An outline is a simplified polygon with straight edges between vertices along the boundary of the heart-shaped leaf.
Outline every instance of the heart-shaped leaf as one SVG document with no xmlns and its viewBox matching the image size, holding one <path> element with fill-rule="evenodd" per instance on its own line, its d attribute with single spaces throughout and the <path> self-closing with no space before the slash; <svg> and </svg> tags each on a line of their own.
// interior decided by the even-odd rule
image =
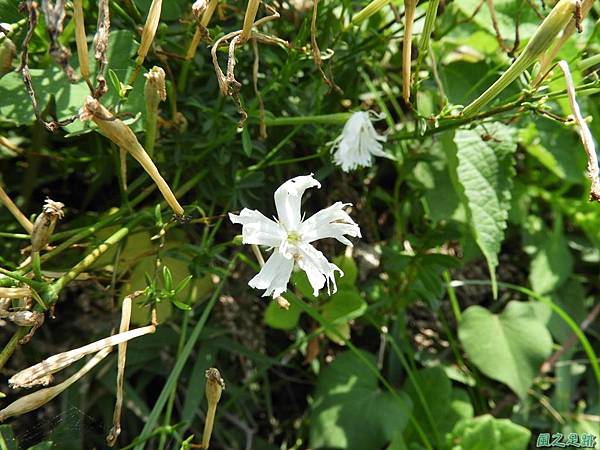
<svg viewBox="0 0 600 450">
<path fill-rule="evenodd" d="M 527 396 L 527 391 L 544 360 L 550 355 L 552 348 L 552 338 L 544 323 L 536 316 L 530 303 L 511 301 L 501 314 L 497 315 L 480 306 L 470 306 L 463 315 L 459 327 L 459 338 L 471 361 L 486 375 L 491 378 L 507 385 L 522 399 Z"/>
</svg>

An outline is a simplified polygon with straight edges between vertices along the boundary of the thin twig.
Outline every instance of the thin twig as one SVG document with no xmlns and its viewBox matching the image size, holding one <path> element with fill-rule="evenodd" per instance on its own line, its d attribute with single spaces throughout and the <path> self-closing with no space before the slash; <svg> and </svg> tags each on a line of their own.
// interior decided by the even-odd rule
<svg viewBox="0 0 600 450">
<path fill-rule="evenodd" d="M 575 334 L 571 334 L 571 336 L 563 343 L 562 347 L 550 356 L 542 365 L 540 369 L 540 373 L 544 374 L 549 372 L 563 354 L 574 345 L 577 341 L 577 337 Z M 584 331 L 592 324 L 600 313 L 600 303 L 598 303 L 592 310 L 588 315 L 582 322 L 580 326 L 581 330 Z"/>
<path fill-rule="evenodd" d="M 598 166 L 598 159 L 592 135 L 589 128 L 582 115 L 576 98 L 574 85 L 570 70 L 567 61 L 561 60 L 558 65 L 564 74 L 569 102 L 582 143 L 588 159 L 587 174 L 591 182 L 590 193 L 590 200 L 600 202 L 600 170 Z"/>
<path fill-rule="evenodd" d="M 260 56 L 258 50 L 257 40 L 254 37 L 251 41 L 254 54 L 253 73 L 253 85 L 254 89 L 259 105 L 259 128 L 260 138 L 264 140 L 268 137 L 267 132 L 265 120 L 265 111 L 263 98 L 258 86 L 258 78 L 259 72 Z"/>
<path fill-rule="evenodd" d="M 316 36 L 317 32 L 316 21 L 317 23 L 318 9 L 318 0 L 313 0 L 313 9 L 311 21 L 311 27 L 310 31 L 311 37 L 311 52 L 316 66 L 320 73 L 323 80 L 328 86 L 330 90 L 333 90 L 340 94 L 344 94 L 342 90 L 334 81 L 329 79 L 323 70 L 322 65 L 322 61 L 320 49 L 319 49 Z"/>
</svg>

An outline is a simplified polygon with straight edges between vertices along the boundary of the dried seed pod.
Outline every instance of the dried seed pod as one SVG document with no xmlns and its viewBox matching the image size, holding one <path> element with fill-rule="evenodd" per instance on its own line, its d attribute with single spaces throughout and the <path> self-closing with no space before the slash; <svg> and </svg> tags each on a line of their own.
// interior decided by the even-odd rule
<svg viewBox="0 0 600 450">
<path fill-rule="evenodd" d="M 0 43 L 0 76 L 12 70 L 12 62 L 16 55 L 17 54 L 16 47 L 12 40 L 5 36 L 3 32 L 0 32 L 0 39 L 4 37 L 4 38 Z M 10 29 L 10 25 L 2 23 L 2 27 L 5 29 Z"/>
<path fill-rule="evenodd" d="M 21 415 L 34 410 L 44 405 L 61 393 L 82 377 L 110 353 L 111 348 L 105 348 L 99 352 L 92 358 L 77 372 L 72 376 L 63 382 L 55 386 L 49 388 L 41 389 L 33 393 L 20 398 L 0 411 L 0 423 L 10 417 Z"/>
<path fill-rule="evenodd" d="M 81 75 L 89 86 L 91 86 L 89 67 L 89 60 L 87 40 L 85 30 L 84 15 L 83 11 L 82 0 L 74 0 L 73 3 L 74 12 L 73 17 L 75 25 L 76 43 Z"/>
<path fill-rule="evenodd" d="M 31 297 L 31 289 L 28 287 L 0 287 L 0 299 L 11 299 L 27 297 Z M 2 308 L 0 304 L 0 311 Z"/>
<path fill-rule="evenodd" d="M 33 226 L 31 237 L 32 253 L 38 252 L 46 246 L 58 220 L 64 218 L 64 204 L 60 202 L 56 202 L 50 199 L 46 199 L 42 212 L 36 219 Z"/>
<path fill-rule="evenodd" d="M 45 318 L 43 313 L 35 311 L 30 311 L 24 310 L 22 311 L 11 312 L 6 315 L 6 318 L 14 323 L 19 326 L 28 326 L 38 328 L 43 324 Z"/>
<path fill-rule="evenodd" d="M 158 187 L 166 201 L 173 210 L 177 216 L 182 216 L 184 211 L 171 190 L 169 186 L 160 174 L 156 166 L 148 154 L 139 142 L 131 129 L 119 119 L 111 114 L 99 101 L 90 96 L 88 96 L 83 107 L 80 111 L 80 116 L 81 120 L 92 120 L 108 138 L 121 148 L 127 150 L 142 166 Z"/>
<path fill-rule="evenodd" d="M 153 110 L 157 108 L 159 103 L 166 100 L 165 72 L 161 67 L 155 66 L 144 75 L 146 81 L 144 91 L 147 110 L 151 109 Z"/>
</svg>

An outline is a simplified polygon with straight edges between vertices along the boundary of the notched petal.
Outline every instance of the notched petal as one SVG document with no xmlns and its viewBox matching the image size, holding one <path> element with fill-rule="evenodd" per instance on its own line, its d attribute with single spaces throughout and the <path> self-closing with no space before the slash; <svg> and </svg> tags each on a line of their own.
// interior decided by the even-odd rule
<svg viewBox="0 0 600 450">
<path fill-rule="evenodd" d="M 258 274 L 249 281 L 249 286 L 258 289 L 266 289 L 262 296 L 268 296 L 277 297 L 287 290 L 287 285 L 291 275 L 295 260 L 286 258 L 276 248 Z"/>
<path fill-rule="evenodd" d="M 238 216 L 229 212 L 229 218 L 233 223 L 242 225 L 242 236 L 244 244 L 250 244 L 263 245 L 271 247 L 277 247 L 285 237 L 285 231 L 277 223 L 263 215 L 260 211 L 244 208 Z"/>
</svg>

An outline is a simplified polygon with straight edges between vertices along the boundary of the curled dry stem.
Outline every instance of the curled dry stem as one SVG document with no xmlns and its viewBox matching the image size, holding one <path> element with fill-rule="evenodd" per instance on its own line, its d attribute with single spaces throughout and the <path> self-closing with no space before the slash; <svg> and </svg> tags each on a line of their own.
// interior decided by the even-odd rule
<svg viewBox="0 0 600 450">
<path fill-rule="evenodd" d="M 238 30 L 227 34 L 218 39 L 213 45 L 211 49 L 211 54 L 220 90 L 222 95 L 232 97 L 236 103 L 239 111 L 242 117 L 238 126 L 243 127 L 247 115 L 242 106 L 239 96 L 240 83 L 235 78 L 234 72 L 235 64 L 235 47 L 242 44 L 241 37 L 244 30 Z M 256 39 L 259 42 L 277 45 L 289 46 L 288 42 L 278 38 L 265 35 L 256 31 L 251 30 L 251 37 Z M 217 54 L 218 48 L 227 44 L 228 46 L 227 76 L 225 75 L 220 67 Z M 253 26 L 258 27 L 269 21 L 277 19 L 280 17 L 279 13 L 271 7 L 266 6 L 267 10 L 272 14 L 256 21 Z"/>
<path fill-rule="evenodd" d="M 121 432 L 121 428 L 120 423 L 123 400 L 124 373 L 126 360 L 127 342 L 123 342 L 118 345 L 117 383 L 116 381 L 116 398 L 113 416 L 113 425 L 109 433 L 106 438 L 107 444 L 111 447 L 115 445 L 117 439 Z M 132 300 L 142 294 L 144 291 L 137 291 L 127 296 L 123 300 L 119 333 L 123 333 L 129 331 L 132 305 Z"/>
<path fill-rule="evenodd" d="M 94 94 L 94 98 L 99 98 L 107 92 L 105 77 L 105 72 L 108 61 L 107 57 L 110 26 L 110 17 L 109 0 L 98 0 L 98 15 L 97 30 L 93 40 L 94 53 L 97 64 L 97 73 L 96 78 L 98 83 Z"/>
<path fill-rule="evenodd" d="M 311 50 L 315 64 L 320 73 L 323 80 L 329 87 L 330 91 L 333 90 L 340 94 L 344 94 L 342 90 L 333 80 L 333 78 L 330 80 L 325 73 L 322 67 L 322 61 L 320 49 L 319 49 L 316 36 L 317 32 L 317 28 L 318 4 L 318 0 L 313 0 L 313 9 L 311 21 Z"/>
<path fill-rule="evenodd" d="M 564 74 L 569 102 L 578 131 L 588 160 L 587 175 L 591 182 L 590 193 L 590 200 L 600 202 L 600 170 L 598 166 L 598 159 L 593 138 L 589 128 L 584 118 L 581 113 L 575 94 L 575 88 L 569 67 L 567 61 L 561 60 L 558 65 Z"/>
<path fill-rule="evenodd" d="M 67 119 L 59 121 L 54 120 L 46 121 L 42 117 L 34 90 L 28 65 L 29 60 L 28 58 L 29 44 L 33 36 L 38 20 L 38 4 L 32 0 L 26 0 L 24 6 L 28 13 L 28 29 L 22 43 L 22 48 L 19 68 L 17 69 L 21 74 L 28 94 L 30 98 L 36 119 L 43 124 L 46 129 L 51 132 L 55 132 L 59 127 L 70 124 L 77 119 L 77 115 Z"/>
</svg>

